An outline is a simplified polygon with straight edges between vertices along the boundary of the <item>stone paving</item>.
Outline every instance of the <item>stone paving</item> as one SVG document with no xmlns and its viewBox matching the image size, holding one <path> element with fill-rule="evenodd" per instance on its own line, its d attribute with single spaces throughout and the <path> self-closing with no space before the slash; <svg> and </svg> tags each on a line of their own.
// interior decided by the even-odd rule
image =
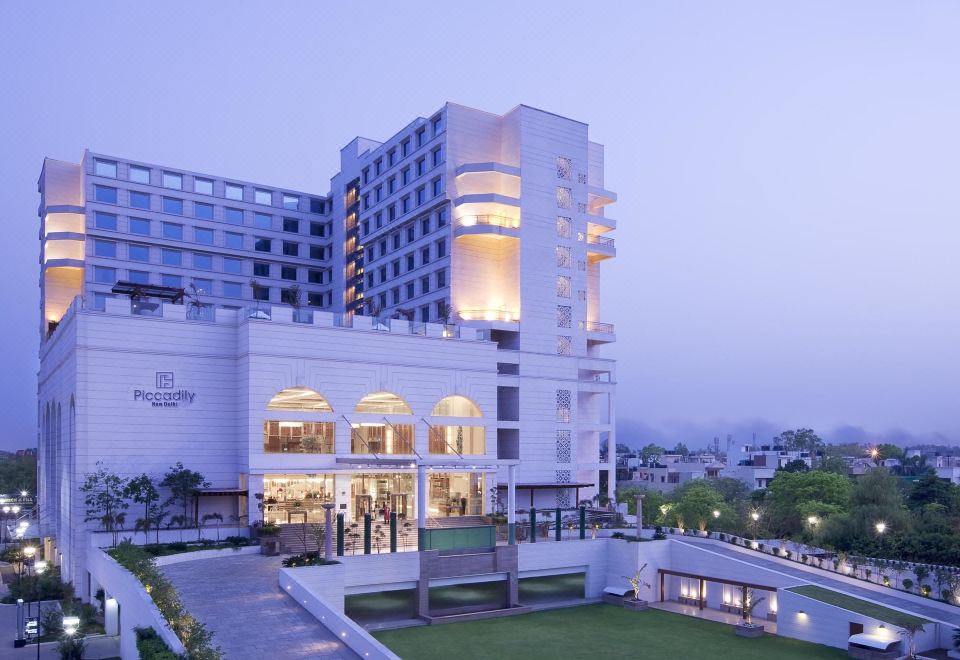
<svg viewBox="0 0 960 660">
<path fill-rule="evenodd" d="M 278 584 L 279 557 L 266 557 L 259 555 L 244 555 L 235 557 L 196 560 L 162 567 L 162 571 L 175 585 L 187 610 L 215 633 L 215 643 L 221 647 L 227 660 L 242 660 L 258 658 L 309 659 L 353 659 L 359 657 L 310 614 L 281 591 Z"/>
<path fill-rule="evenodd" d="M 868 599 L 938 621 L 943 621 L 960 628 L 960 609 L 933 601 L 928 605 L 900 595 L 898 591 L 882 587 L 872 588 L 849 583 L 831 576 L 826 571 L 808 570 L 793 566 L 788 562 L 762 556 L 758 554 L 746 553 L 719 544 L 684 538 L 678 541 L 736 559 L 746 561 L 751 564 L 797 578 L 799 583 L 810 583 L 833 589 L 845 594 Z"/>
</svg>

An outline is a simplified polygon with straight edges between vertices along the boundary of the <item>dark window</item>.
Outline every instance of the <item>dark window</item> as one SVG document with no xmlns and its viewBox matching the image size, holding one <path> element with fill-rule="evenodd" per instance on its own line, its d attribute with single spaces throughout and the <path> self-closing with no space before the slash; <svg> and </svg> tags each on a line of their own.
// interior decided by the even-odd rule
<svg viewBox="0 0 960 660">
<path fill-rule="evenodd" d="M 392 304 L 396 305 L 400 303 L 400 287 L 394 287 L 391 291 Z"/>
<path fill-rule="evenodd" d="M 430 311 L 429 306 L 425 305 L 420 308 L 420 320 L 425 323 L 429 321 Z"/>
<path fill-rule="evenodd" d="M 437 214 L 437 223 L 438 227 L 444 227 L 447 222 L 447 216 L 446 209 L 440 209 Z"/>
<path fill-rule="evenodd" d="M 445 239 L 441 239 L 437 241 L 436 246 L 437 258 L 442 258 L 446 256 L 446 244 Z"/>
<path fill-rule="evenodd" d="M 441 270 L 436 272 L 436 280 L 437 284 L 436 285 L 438 289 L 446 286 L 446 274 L 445 270 Z"/>
<path fill-rule="evenodd" d="M 387 270 L 386 266 L 381 266 L 379 269 L 379 279 L 381 283 L 384 283 L 387 279 Z"/>
<path fill-rule="evenodd" d="M 297 278 L 297 268 L 290 266 L 281 266 L 281 279 L 295 281 Z"/>
<path fill-rule="evenodd" d="M 374 168 L 375 176 L 376 176 L 380 175 L 382 167 L 382 159 L 377 159 L 374 163 Z"/>
<path fill-rule="evenodd" d="M 407 271 L 412 271 L 415 267 L 415 261 L 413 253 L 406 255 L 406 265 Z"/>
<path fill-rule="evenodd" d="M 95 185 L 95 201 L 100 202 L 115 204 L 117 203 L 117 188 Z"/>
<path fill-rule="evenodd" d="M 408 300 L 411 299 L 415 296 L 415 286 L 414 282 L 408 282 L 406 285 L 406 296 Z"/>
<path fill-rule="evenodd" d="M 394 278 L 400 275 L 400 260 L 394 260 L 391 265 L 392 265 L 392 272 Z"/>
<path fill-rule="evenodd" d="M 287 241 L 283 241 L 282 250 L 284 255 L 289 256 L 299 256 L 299 243 Z"/>
<path fill-rule="evenodd" d="M 396 149 L 392 149 L 387 153 L 388 163 L 388 167 L 395 165 L 396 155 Z"/>
<path fill-rule="evenodd" d="M 325 223 L 315 222 L 310 222 L 310 232 L 311 236 L 325 237 Z"/>
<path fill-rule="evenodd" d="M 299 233 L 299 220 L 294 218 L 283 218 L 283 231 L 291 233 Z"/>
<path fill-rule="evenodd" d="M 421 234 L 424 235 L 428 234 L 430 231 L 430 221 L 429 217 L 421 219 Z"/>
<path fill-rule="evenodd" d="M 134 208 L 146 209 L 150 209 L 150 195 L 146 193 L 135 191 L 130 191 L 130 206 Z"/>
<path fill-rule="evenodd" d="M 407 213 L 410 209 L 410 196 L 408 195 L 402 198 L 401 203 L 402 209 L 402 213 Z"/>
<path fill-rule="evenodd" d="M 441 178 L 438 177 L 432 181 L 432 196 L 435 197 L 441 194 L 442 191 Z"/>
<path fill-rule="evenodd" d="M 377 212 L 374 217 L 375 217 L 375 225 L 377 229 L 381 229 L 383 225 L 382 212 Z"/>
<path fill-rule="evenodd" d="M 408 226 L 406 231 L 407 235 L 407 242 L 409 243 L 415 241 L 415 229 L 413 225 Z"/>
<path fill-rule="evenodd" d="M 408 138 L 401 141 L 401 157 L 405 157 L 409 155 L 410 147 L 410 139 Z"/>
<path fill-rule="evenodd" d="M 310 198 L 310 211 L 313 213 L 324 213 L 324 203 L 322 199 L 314 198 Z"/>
<path fill-rule="evenodd" d="M 265 252 L 271 252 L 271 239 L 267 238 L 255 237 L 255 242 L 254 246 L 256 251 Z"/>
<path fill-rule="evenodd" d="M 396 206 L 397 205 L 393 204 L 388 207 L 388 221 L 394 221 L 397 216 Z"/>
<path fill-rule="evenodd" d="M 421 264 L 428 264 L 430 261 L 430 250 L 428 246 L 421 249 Z"/>
<path fill-rule="evenodd" d="M 396 177 L 390 177 L 387 182 L 388 195 L 394 193 L 396 188 L 395 185 L 396 181 Z"/>
<path fill-rule="evenodd" d="M 269 287 L 261 286 L 256 286 L 252 288 L 253 299 L 260 301 L 269 301 L 270 297 L 270 291 Z"/>
<path fill-rule="evenodd" d="M 315 307 L 322 307 L 324 302 L 323 297 L 324 299 L 323 293 L 311 292 L 307 295 L 308 299 L 308 305 Z"/>
<path fill-rule="evenodd" d="M 387 254 L 387 241 L 384 239 L 379 241 L 379 248 L 381 257 Z"/>
<path fill-rule="evenodd" d="M 362 180 L 364 184 L 370 183 L 369 182 L 369 176 L 370 172 L 369 167 L 365 167 L 362 171 Z"/>
<path fill-rule="evenodd" d="M 270 264 L 262 262 L 254 262 L 253 267 L 253 275 L 259 277 L 270 277 Z"/>
<path fill-rule="evenodd" d="M 394 250 L 399 249 L 401 241 L 401 237 L 399 233 L 397 233 L 392 235 L 392 246 Z"/>
<path fill-rule="evenodd" d="M 418 206 L 422 205 L 425 201 L 425 188 L 421 187 L 416 190 L 416 205 Z"/>
<path fill-rule="evenodd" d="M 310 245 L 310 258 L 317 260 L 324 260 L 324 247 L 322 246 Z"/>
<path fill-rule="evenodd" d="M 429 276 L 425 276 L 421 278 L 421 293 L 424 294 L 429 293 L 430 289 L 430 280 Z"/>
<path fill-rule="evenodd" d="M 368 289 L 373 287 L 375 283 L 374 280 L 374 273 L 370 271 L 367 275 L 366 279 L 367 283 L 367 287 Z"/>
<path fill-rule="evenodd" d="M 432 156 L 432 165 L 435 167 L 441 164 L 442 160 L 442 149 L 438 146 L 431 152 Z"/>
<path fill-rule="evenodd" d="M 417 147 L 422 147 L 425 141 L 426 129 L 422 127 L 416 131 Z"/>
<path fill-rule="evenodd" d="M 323 271 L 311 269 L 308 272 L 308 282 L 312 284 L 323 284 Z"/>
<path fill-rule="evenodd" d="M 421 158 L 416 161 L 416 174 L 418 177 L 423 175 L 425 172 L 425 158 Z"/>
<path fill-rule="evenodd" d="M 364 236 L 368 235 L 370 230 L 369 220 L 363 220 L 361 224 L 361 234 Z"/>
</svg>

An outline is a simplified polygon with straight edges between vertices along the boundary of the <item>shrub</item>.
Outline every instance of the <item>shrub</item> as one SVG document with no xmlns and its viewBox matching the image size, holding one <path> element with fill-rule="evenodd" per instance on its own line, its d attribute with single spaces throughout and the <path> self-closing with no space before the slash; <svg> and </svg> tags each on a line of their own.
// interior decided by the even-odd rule
<svg viewBox="0 0 960 660">
<path fill-rule="evenodd" d="M 903 588 L 907 591 L 911 591 L 914 583 L 913 582 L 910 578 L 906 578 L 902 580 L 902 584 Z"/>
<path fill-rule="evenodd" d="M 240 536 L 228 536 L 223 540 L 228 544 L 232 546 L 239 547 L 249 545 L 252 541 L 246 537 Z"/>
<path fill-rule="evenodd" d="M 763 543 L 759 543 L 757 547 L 758 550 L 762 552 L 764 551 L 764 545 Z"/>
<path fill-rule="evenodd" d="M 170 650 L 166 643 L 159 637 L 154 629 L 150 628 L 135 628 L 137 643 L 137 648 L 141 660 L 178 660 L 178 656 Z"/>
<path fill-rule="evenodd" d="M 183 542 L 173 542 L 166 545 L 171 551 L 176 552 L 185 552 L 188 548 L 187 544 Z"/>
<path fill-rule="evenodd" d="M 340 562 L 334 560 L 328 561 L 320 556 L 319 552 L 307 552 L 285 558 L 281 563 L 283 567 L 322 566 L 322 565 L 339 564 Z"/>
</svg>

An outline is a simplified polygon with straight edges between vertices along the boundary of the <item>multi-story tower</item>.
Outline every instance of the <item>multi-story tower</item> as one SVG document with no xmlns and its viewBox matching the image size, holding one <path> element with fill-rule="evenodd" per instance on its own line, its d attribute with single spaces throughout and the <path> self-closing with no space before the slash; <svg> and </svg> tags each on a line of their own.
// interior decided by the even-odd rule
<svg viewBox="0 0 960 660">
<path fill-rule="evenodd" d="M 297 286 L 302 304 L 329 309 L 340 300 L 333 292 L 331 263 L 333 248 L 330 201 L 325 197 L 86 152 L 78 165 L 46 158 L 40 178 L 42 333 L 50 332 L 76 295 L 83 295 L 92 308 L 103 309 L 105 299 L 141 287 L 144 300 L 141 312 L 149 315 L 156 307 L 146 299 L 166 289 L 183 290 L 196 301 L 193 312 L 201 314 L 211 307 L 238 308 L 247 300 L 286 302 Z"/>
<path fill-rule="evenodd" d="M 614 340 L 613 327 L 600 319 L 599 263 L 615 255 L 614 240 L 604 235 L 616 226 L 603 209 L 617 197 L 604 188 L 603 146 L 589 141 L 587 124 L 522 105 L 501 116 L 449 103 L 427 118 L 419 118 L 383 143 L 358 137 L 341 151 L 341 171 L 331 183 L 336 230 L 344 232 L 344 306 L 349 311 L 422 321 L 456 321 L 487 329 L 502 350 L 498 443 L 502 457 L 521 458 L 521 479 L 534 490 L 548 490 L 547 497 L 566 503 L 574 490 L 556 487 L 567 482 L 611 492 L 612 453 L 601 457 L 602 442 L 612 442 L 614 364 L 599 358 L 599 346 Z"/>
</svg>

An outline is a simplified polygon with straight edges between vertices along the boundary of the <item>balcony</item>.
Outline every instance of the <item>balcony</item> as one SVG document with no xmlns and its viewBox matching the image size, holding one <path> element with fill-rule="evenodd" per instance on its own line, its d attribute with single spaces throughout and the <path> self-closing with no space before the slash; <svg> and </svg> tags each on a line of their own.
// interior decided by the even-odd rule
<svg viewBox="0 0 960 660">
<path fill-rule="evenodd" d="M 519 322 L 519 318 L 512 311 L 500 309 L 460 309 L 459 314 L 460 318 L 466 321 L 499 321 L 509 323 L 515 323 Z"/>
<path fill-rule="evenodd" d="M 457 218 L 454 235 L 457 237 L 467 235 L 491 235 L 496 236 L 519 237 L 520 219 L 501 215 L 487 214 L 489 215 L 468 215 Z"/>
<path fill-rule="evenodd" d="M 588 343 L 603 343 L 614 342 L 616 339 L 614 325 L 610 323 L 606 323 L 594 321 L 587 321 L 579 323 L 581 328 L 587 333 L 587 339 Z"/>
<path fill-rule="evenodd" d="M 600 259 L 604 259 L 616 256 L 615 240 L 598 234 L 587 234 L 586 239 L 588 252 L 588 256 L 596 260 Z"/>
</svg>

